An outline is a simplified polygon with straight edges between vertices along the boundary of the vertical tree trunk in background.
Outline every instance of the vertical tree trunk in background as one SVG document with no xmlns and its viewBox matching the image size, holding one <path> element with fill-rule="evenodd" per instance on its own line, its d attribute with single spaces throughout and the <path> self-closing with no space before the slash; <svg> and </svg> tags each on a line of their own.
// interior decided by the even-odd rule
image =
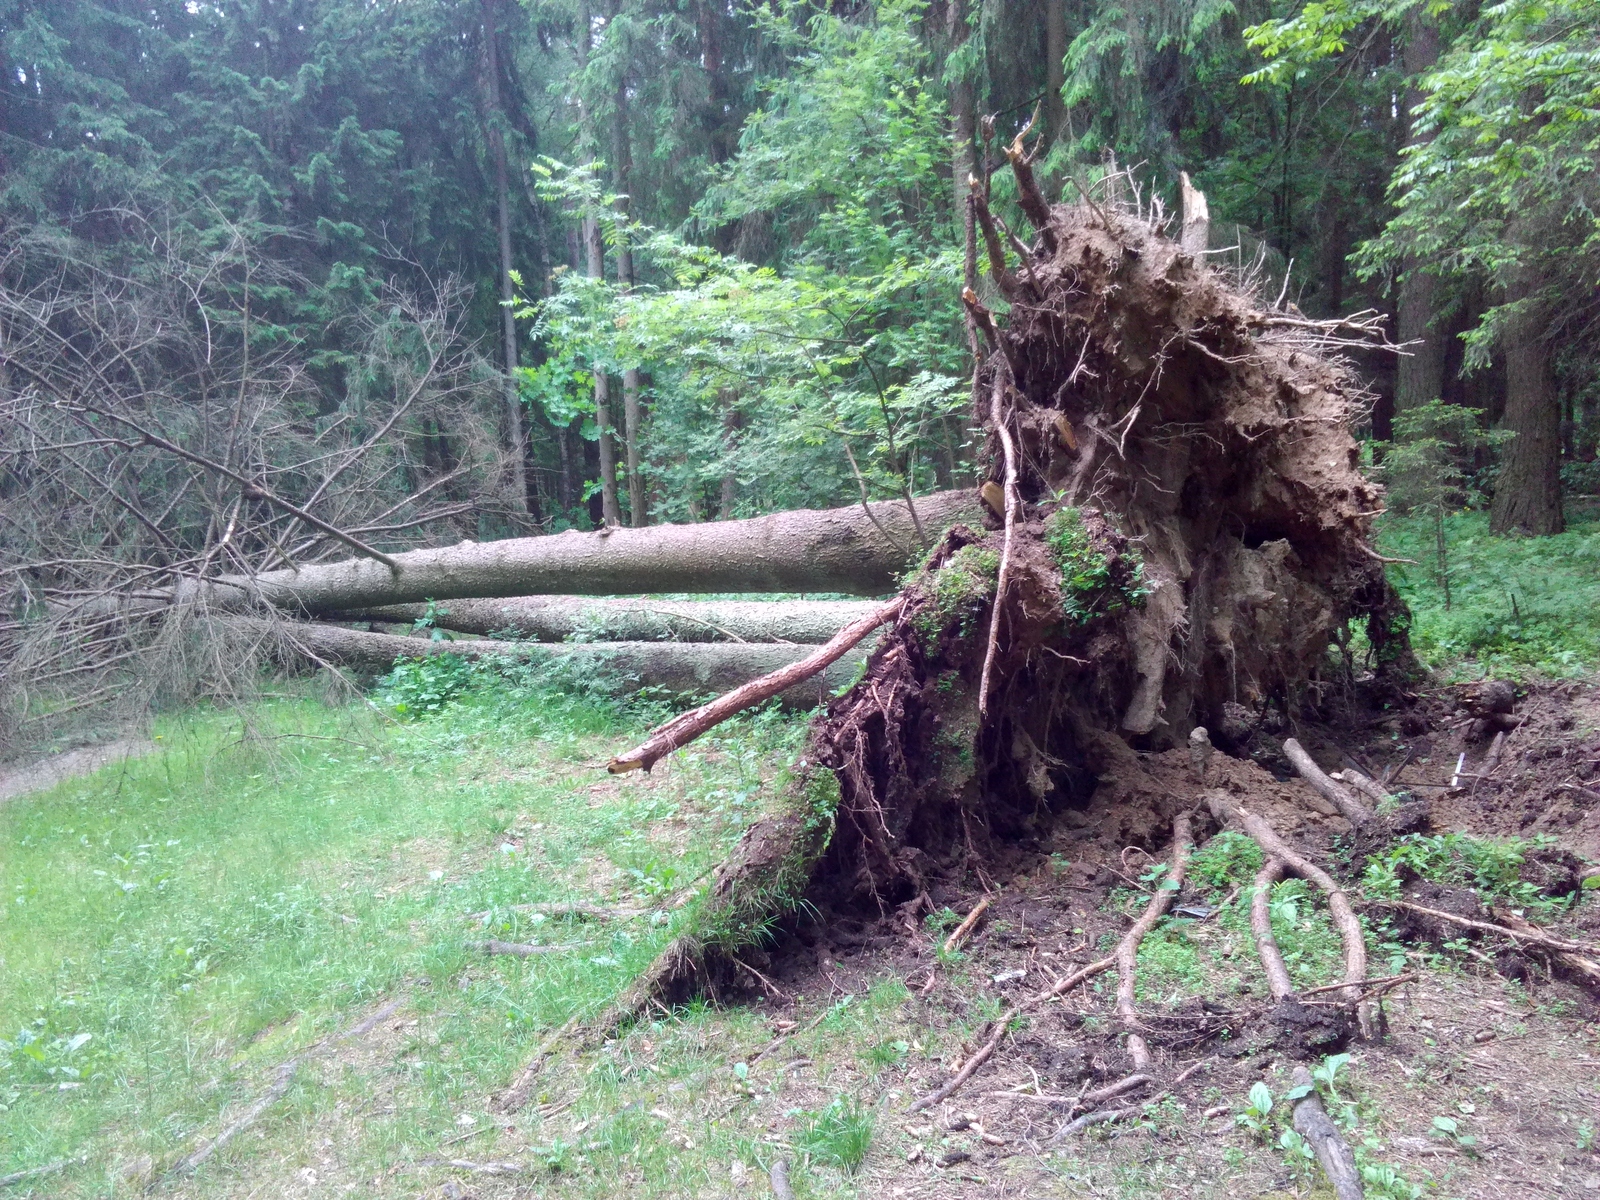
<svg viewBox="0 0 1600 1200">
<path fill-rule="evenodd" d="M 738 432 L 743 426 L 742 415 L 737 407 L 738 393 L 728 390 L 723 393 L 729 405 L 723 417 L 724 443 L 730 456 L 737 450 Z M 719 520 L 733 520 L 738 486 L 737 472 L 730 468 L 724 472 L 721 483 L 718 516 Z"/>
<path fill-rule="evenodd" d="M 640 436 L 642 416 L 640 372 L 635 365 L 623 370 L 624 438 L 629 500 L 629 523 L 634 527 L 642 527 L 648 523 L 645 479 L 640 464 Z M 627 102 L 625 86 L 619 85 L 616 95 L 613 129 L 613 173 L 619 195 L 618 209 L 625 218 L 630 205 L 631 153 L 627 124 Z M 619 240 L 616 253 L 618 281 L 624 291 L 631 290 L 635 282 L 634 264 L 628 240 L 625 236 Z"/>
<path fill-rule="evenodd" d="M 1516 435 L 1506 446 L 1491 508 L 1491 531 L 1497 533 L 1521 532 L 1535 536 L 1559 533 L 1565 528 L 1560 493 L 1560 415 L 1550 344 L 1546 341 L 1543 316 L 1536 307 L 1520 311 L 1506 326 L 1503 343 L 1506 377 L 1504 427 Z M 1537 283 L 1531 272 L 1521 271 L 1507 290 L 1509 301 L 1527 300 L 1534 293 Z"/>
<path fill-rule="evenodd" d="M 597 363 L 593 367 L 597 451 L 601 488 L 600 521 L 607 528 L 620 525 L 614 448 L 611 441 L 610 396 L 609 381 L 604 367 Z M 601 225 L 596 215 L 586 214 L 582 220 L 582 244 L 585 257 L 585 270 L 589 277 L 599 280 L 604 278 L 604 249 Z M 593 114 L 581 80 L 577 89 L 580 133 L 586 152 L 585 162 L 594 162 L 597 143 Z M 579 11 L 580 30 L 579 35 L 580 70 L 587 69 L 591 59 L 593 16 L 588 4 L 582 4 Z"/>
<path fill-rule="evenodd" d="M 1068 44 L 1065 0 L 1045 0 L 1046 18 L 1046 89 L 1044 103 L 1044 117 L 1046 134 L 1045 147 L 1050 147 L 1066 134 L 1067 117 L 1063 94 L 1065 80 L 1064 59 Z"/>
<path fill-rule="evenodd" d="M 1402 343 L 1416 342 L 1397 362 L 1394 408 L 1400 414 L 1441 397 L 1444 360 L 1443 334 L 1434 321 L 1437 305 L 1438 277 L 1423 270 L 1421 261 L 1409 256 L 1403 261 L 1397 312 L 1397 336 Z M 1421 141 L 1409 114 L 1422 97 L 1417 80 L 1436 63 L 1439 52 L 1439 28 L 1421 5 L 1408 16 L 1402 62 L 1408 82 L 1402 102 L 1401 120 L 1405 130 L 1404 141 L 1409 147 Z"/>
<path fill-rule="evenodd" d="M 510 303 L 514 298 L 512 249 L 511 245 L 508 162 L 504 137 L 505 118 L 500 89 L 495 0 L 482 0 L 484 46 L 482 61 L 487 107 L 485 133 L 492 162 L 496 198 L 499 263 L 499 285 L 504 363 L 503 392 L 511 488 L 516 504 L 539 520 L 536 498 L 529 488 L 526 467 L 528 453 L 526 429 L 517 384 L 518 359 L 515 322 Z"/>
<path fill-rule="evenodd" d="M 970 77 L 963 73 L 950 83 L 950 105 L 952 121 L 952 139 L 953 217 L 958 234 L 964 230 L 967 217 L 969 188 L 968 179 L 976 173 L 975 140 L 975 90 Z M 963 0 L 946 0 L 946 34 L 950 55 L 954 54 L 965 43 L 968 33 Z"/>
<path fill-rule="evenodd" d="M 611 438 L 610 396 L 608 375 L 600 364 L 595 364 L 593 370 L 598 455 L 602 491 L 601 502 L 603 524 L 609 527 L 621 524 L 618 504 L 615 454 Z M 586 271 L 591 278 L 603 278 L 603 240 L 599 220 L 593 216 L 586 216 L 583 221 L 583 232 L 586 254 Z"/>
</svg>

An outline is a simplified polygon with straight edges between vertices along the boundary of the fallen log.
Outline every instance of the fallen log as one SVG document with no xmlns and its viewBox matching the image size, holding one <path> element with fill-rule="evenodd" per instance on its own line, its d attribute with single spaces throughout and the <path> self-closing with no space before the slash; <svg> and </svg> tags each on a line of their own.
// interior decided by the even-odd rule
<svg viewBox="0 0 1600 1200">
<path fill-rule="evenodd" d="M 1295 739 L 1291 738 L 1284 742 L 1283 747 L 1285 754 L 1299 775 L 1327 800 L 1332 803 L 1353 827 L 1358 827 L 1371 820 L 1372 813 L 1345 788 L 1326 774 Z"/>
<path fill-rule="evenodd" d="M 553 594 L 624 595 L 650 592 L 817 592 L 875 596 L 895 591 L 901 575 L 925 553 L 916 527 L 938 531 L 953 523 L 981 521 L 976 492 L 964 489 L 915 498 L 916 520 L 904 501 L 885 501 L 827 510 L 794 510 L 746 520 L 637 528 L 473 543 L 395 554 L 392 567 L 365 557 L 188 584 L 173 597 L 238 608 L 259 602 L 310 615 L 432 600 Z"/>
<path fill-rule="evenodd" d="M 333 625 L 236 617 L 230 622 L 248 623 L 276 636 L 283 657 L 383 673 L 401 659 L 455 654 L 470 660 L 501 658 L 531 662 L 584 663 L 585 669 L 614 673 L 625 685 L 663 689 L 674 694 L 693 695 L 728 691 L 799 661 L 814 647 L 776 644 L 640 642 L 552 644 L 475 639 L 441 641 L 349 629 Z M 794 708 L 812 708 L 850 681 L 862 660 L 858 651 L 778 693 L 781 703 Z"/>
<path fill-rule="evenodd" d="M 564 596 L 523 596 L 519 597 L 458 599 L 439 604 L 390 605 L 331 614 L 336 621 L 376 621 L 406 624 L 427 620 L 436 628 L 482 636 L 504 635 L 544 642 L 563 642 L 575 636 L 589 641 L 780 642 L 819 644 L 829 641 L 841 628 L 875 609 L 872 601 L 675 601 Z"/>
</svg>

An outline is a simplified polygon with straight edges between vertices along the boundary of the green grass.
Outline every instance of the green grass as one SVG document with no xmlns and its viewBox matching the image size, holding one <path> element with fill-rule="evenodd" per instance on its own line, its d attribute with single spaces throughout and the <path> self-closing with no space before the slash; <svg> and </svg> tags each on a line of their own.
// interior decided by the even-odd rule
<svg viewBox="0 0 1600 1200">
<path fill-rule="evenodd" d="M 159 753 L 0 808 L 0 1175 L 86 1155 L 39 1195 L 130 1196 L 264 1092 L 275 1067 L 392 998 L 399 1013 L 372 1034 L 385 1053 L 366 1063 L 360 1043 L 329 1042 L 260 1125 L 204 1167 L 187 1194 L 231 1195 L 240 1173 L 315 1171 L 321 1130 L 364 1195 L 415 1195 L 417 1180 L 393 1175 L 486 1119 L 484 1099 L 510 1080 L 530 1049 L 573 1014 L 600 1012 L 694 913 L 678 906 L 765 802 L 802 725 L 773 712 L 729 724 L 650 778 L 611 780 L 598 767 L 659 715 L 543 685 L 529 672 L 506 683 L 480 678 L 425 721 L 382 720 L 363 704 L 339 711 L 294 695 L 264 702 L 246 716 L 206 712 L 163 723 Z M 472 1143 L 469 1156 L 492 1152 L 497 1136 L 546 1165 L 551 1185 L 576 1162 L 587 1164 L 578 1194 L 606 1195 L 653 1155 L 662 1194 L 692 1194 L 712 1164 L 645 1130 L 657 1124 L 627 1061 L 653 1038 L 648 1024 L 568 1089 L 587 1124 L 580 1139 L 544 1127 L 538 1113 Z M 724 1091 L 729 1047 L 771 1038 L 751 1012 L 723 1015 L 712 1041 L 703 1010 L 656 1026 L 644 1091 L 681 1122 L 685 1096 Z M 598 924 L 546 919 L 513 906 L 577 902 L 648 909 L 646 917 Z M 468 945 L 484 936 L 573 947 L 528 959 L 482 957 Z M 724 1174 L 738 1147 L 702 1132 L 694 1140 Z M 905 1031 L 873 1016 L 850 1014 L 873 1043 Z"/>
<path fill-rule="evenodd" d="M 1451 600 L 1448 609 L 1440 581 L 1431 519 L 1384 517 L 1378 543 L 1385 554 L 1417 560 L 1417 565 L 1392 565 L 1389 575 L 1413 611 L 1412 644 L 1424 663 L 1458 677 L 1562 677 L 1588 674 L 1600 660 L 1600 523 L 1588 512 L 1573 513 L 1567 532 L 1546 538 L 1490 536 L 1486 513 L 1461 512 L 1445 519 Z"/>
</svg>

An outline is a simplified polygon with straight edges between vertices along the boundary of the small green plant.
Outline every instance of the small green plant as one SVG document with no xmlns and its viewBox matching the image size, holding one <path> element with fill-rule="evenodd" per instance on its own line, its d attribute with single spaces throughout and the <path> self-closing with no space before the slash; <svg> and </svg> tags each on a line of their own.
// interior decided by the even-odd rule
<svg viewBox="0 0 1600 1200">
<path fill-rule="evenodd" d="M 471 662 L 457 654 L 438 654 L 417 658 L 400 660 L 378 684 L 379 697 L 399 716 L 416 719 L 438 713 L 474 686 L 476 672 Z"/>
<path fill-rule="evenodd" d="M 927 915 L 924 919 L 925 926 L 931 933 L 942 933 L 954 928 L 961 923 L 962 917 L 948 906 Z"/>
<path fill-rule="evenodd" d="M 1069 622 L 1082 625 L 1097 616 L 1117 612 L 1140 602 L 1148 592 L 1143 583 L 1143 564 L 1132 551 L 1115 556 L 1098 547 L 1085 526 L 1079 508 L 1067 507 L 1058 510 L 1046 520 L 1044 538 L 1060 571 L 1063 610 Z"/>
<path fill-rule="evenodd" d="M 1396 443 L 1379 443 L 1383 457 L 1378 470 L 1389 486 L 1389 503 L 1399 513 L 1414 512 L 1430 520 L 1433 528 L 1436 578 L 1447 611 L 1452 605 L 1445 519 L 1455 509 L 1482 504 L 1482 496 L 1468 472 L 1475 452 L 1504 440 L 1508 434 L 1483 430 L 1480 410 L 1444 403 L 1438 399 L 1395 416 Z"/>
<path fill-rule="evenodd" d="M 1410 1182 L 1389 1163 L 1378 1161 L 1365 1161 L 1365 1156 L 1357 1150 L 1359 1169 L 1369 1200 L 1420 1200 L 1424 1193 L 1423 1188 Z"/>
<path fill-rule="evenodd" d="M 1228 829 L 1214 837 L 1192 856 L 1187 875 L 1196 886 L 1212 892 L 1218 892 L 1247 883 L 1261 868 L 1263 861 L 1262 851 L 1255 841 L 1246 835 Z"/>
<path fill-rule="evenodd" d="M 1245 1108 L 1235 1116 L 1235 1123 L 1264 1141 L 1271 1131 L 1271 1116 L 1274 1106 L 1274 1101 L 1270 1088 L 1263 1082 L 1258 1081 L 1252 1085 L 1249 1091 Z"/>
<path fill-rule="evenodd" d="M 1476 1137 L 1461 1132 L 1459 1123 L 1455 1118 L 1447 1116 L 1436 1116 L 1431 1123 L 1430 1136 L 1449 1143 L 1469 1153 L 1474 1152 Z"/>
<path fill-rule="evenodd" d="M 1521 879 L 1521 869 L 1530 851 L 1544 848 L 1549 839 L 1480 838 L 1459 832 L 1433 835 L 1409 834 L 1397 840 L 1388 850 L 1369 859 L 1361 881 L 1367 894 L 1378 899 L 1398 899 L 1406 879 L 1419 878 L 1432 882 L 1474 887 L 1484 893 L 1523 908 L 1532 920 L 1550 920 L 1568 910 L 1575 897 L 1548 895 L 1535 884 Z"/>
<path fill-rule="evenodd" d="M 877 1112 L 857 1103 L 854 1099 L 840 1095 L 819 1111 L 795 1110 L 798 1126 L 791 1140 L 796 1150 L 812 1161 L 836 1166 L 853 1173 L 863 1162 L 872 1139 Z"/>
<path fill-rule="evenodd" d="M 896 1039 L 881 1041 L 868 1048 L 864 1055 L 865 1060 L 874 1072 L 884 1070 L 898 1065 L 905 1060 L 910 1049 L 909 1042 Z"/>
<path fill-rule="evenodd" d="M 1595 1127 L 1593 1123 L 1586 1121 L 1578 1123 L 1576 1142 L 1577 1149 L 1582 1152 L 1591 1152 L 1596 1146 Z"/>
</svg>

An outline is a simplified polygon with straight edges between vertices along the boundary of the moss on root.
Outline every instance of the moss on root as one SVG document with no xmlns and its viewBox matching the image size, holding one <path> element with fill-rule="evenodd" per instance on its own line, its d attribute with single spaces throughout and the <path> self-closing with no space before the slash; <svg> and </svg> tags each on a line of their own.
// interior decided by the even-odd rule
<svg viewBox="0 0 1600 1200">
<path fill-rule="evenodd" d="M 1128 547 L 1119 551 L 1105 545 L 1091 533 L 1081 509 L 1063 506 L 1045 520 L 1044 539 L 1061 574 L 1060 587 L 1063 611 L 1069 624 L 1084 624 L 1098 616 L 1114 614 L 1138 605 L 1147 594 L 1143 579 L 1143 564 L 1136 551 Z"/>
<path fill-rule="evenodd" d="M 982 612 L 994 595 L 1001 557 L 994 551 L 973 544 L 955 551 L 938 570 L 927 577 L 925 585 L 932 603 L 920 611 L 913 620 L 917 631 L 931 643 L 946 627 L 956 624 L 958 636 L 965 637 L 971 632 L 972 623 Z"/>
</svg>

